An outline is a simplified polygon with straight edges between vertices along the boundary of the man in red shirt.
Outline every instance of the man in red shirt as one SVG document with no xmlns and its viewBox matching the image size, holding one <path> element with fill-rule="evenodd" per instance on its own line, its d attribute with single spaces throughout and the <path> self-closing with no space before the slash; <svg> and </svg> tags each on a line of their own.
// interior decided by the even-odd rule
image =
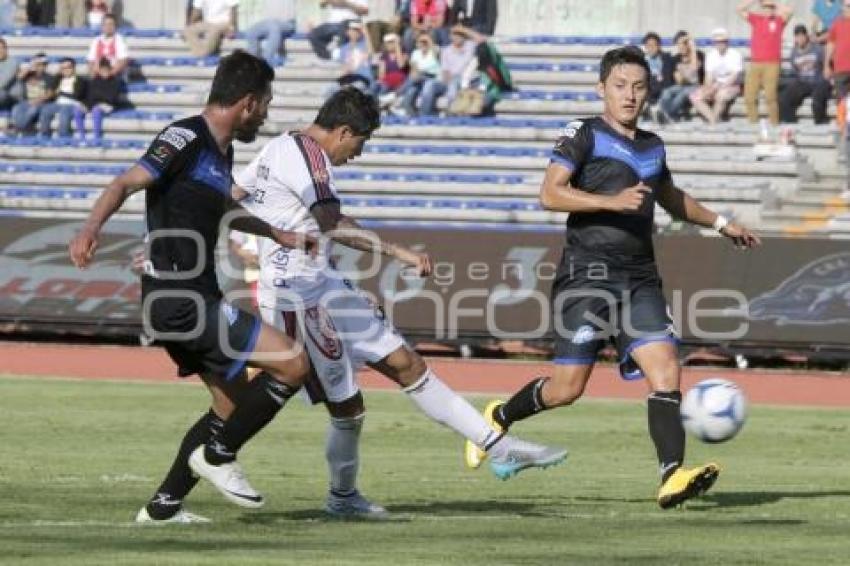
<svg viewBox="0 0 850 566">
<path fill-rule="evenodd" d="M 434 41 L 440 46 L 446 46 L 449 42 L 449 34 L 446 24 L 446 18 L 448 7 L 445 0 L 410 0 L 410 27 L 405 31 L 403 46 L 407 52 L 412 52 L 415 46 L 415 40 L 423 33 L 429 33 Z"/>
<path fill-rule="evenodd" d="M 839 100 L 843 100 L 850 91 L 850 0 L 843 0 L 843 8 L 842 13 L 834 22 L 829 31 L 824 62 L 824 77 L 828 79 L 833 78 Z"/>
<path fill-rule="evenodd" d="M 774 125 L 779 124 L 778 89 L 782 56 L 782 32 L 793 11 L 792 7 L 770 0 L 743 0 L 738 6 L 737 13 L 751 25 L 751 62 L 746 74 L 744 92 L 748 119 L 752 124 L 758 121 L 758 98 L 760 90 L 764 90 L 770 122 Z M 760 9 L 751 9 L 756 3 L 760 4 Z"/>
</svg>

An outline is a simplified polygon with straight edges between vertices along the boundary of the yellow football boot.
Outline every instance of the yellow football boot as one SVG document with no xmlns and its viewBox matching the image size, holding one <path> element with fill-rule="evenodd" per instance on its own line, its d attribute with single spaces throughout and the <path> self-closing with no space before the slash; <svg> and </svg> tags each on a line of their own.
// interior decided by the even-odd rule
<svg viewBox="0 0 850 566">
<path fill-rule="evenodd" d="M 487 457 L 487 453 L 469 440 L 465 441 L 465 462 L 468 468 L 473 469 L 478 469 Z M 493 400 L 487 404 L 483 412 L 483 416 L 492 429 L 500 433 L 504 432 L 503 428 L 494 418 L 494 412 L 505 402 L 500 400 Z"/>
<path fill-rule="evenodd" d="M 666 509 L 679 505 L 685 501 L 703 494 L 710 489 L 717 479 L 720 471 L 719 467 L 712 462 L 703 466 L 691 469 L 678 468 L 660 487 L 657 500 L 660 507 Z"/>
</svg>

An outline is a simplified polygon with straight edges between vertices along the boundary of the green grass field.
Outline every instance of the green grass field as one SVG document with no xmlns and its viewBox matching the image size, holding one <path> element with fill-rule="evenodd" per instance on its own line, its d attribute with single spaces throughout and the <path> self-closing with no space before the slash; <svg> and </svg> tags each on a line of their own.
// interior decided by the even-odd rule
<svg viewBox="0 0 850 566">
<path fill-rule="evenodd" d="M 460 440 L 419 415 L 401 394 L 368 392 L 369 412 L 363 442 L 362 490 L 398 515 L 392 523 L 326 521 L 320 511 L 326 487 L 323 451 L 325 411 L 295 402 L 247 448 L 241 458 L 252 481 L 268 498 L 265 508 L 251 513 L 229 505 L 207 485 L 199 486 L 189 500 L 189 509 L 214 518 L 212 525 L 138 527 L 130 521 L 158 483 L 186 427 L 205 409 L 206 393 L 199 387 L 179 383 L 158 385 L 13 378 L 0 378 L 0 564 L 299 564 L 303 565 L 512 564 L 850 564 L 850 411 L 753 408 L 742 436 L 723 446 L 689 444 L 689 462 L 716 459 L 725 469 L 712 494 L 679 510 L 660 511 L 653 502 L 656 481 L 653 451 L 645 431 L 645 410 L 640 403 L 590 401 L 520 424 L 515 431 L 533 440 L 567 445 L 572 451 L 567 464 L 544 471 L 531 471 L 505 483 L 496 480 L 484 469 L 476 473 L 463 469 Z"/>
</svg>

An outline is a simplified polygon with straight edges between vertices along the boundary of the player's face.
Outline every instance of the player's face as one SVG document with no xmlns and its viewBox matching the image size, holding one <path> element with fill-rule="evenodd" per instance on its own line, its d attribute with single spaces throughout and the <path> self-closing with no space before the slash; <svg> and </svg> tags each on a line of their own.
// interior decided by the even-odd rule
<svg viewBox="0 0 850 566">
<path fill-rule="evenodd" d="M 234 135 L 235 139 L 241 142 L 249 143 L 254 141 L 260 128 L 263 124 L 268 114 L 268 108 L 272 98 L 270 86 L 261 98 L 248 97 L 246 105 L 242 113 L 242 118 L 241 122 L 234 130 Z"/>
<path fill-rule="evenodd" d="M 356 135 L 352 130 L 347 127 L 340 127 L 337 133 L 337 140 L 336 147 L 329 153 L 334 166 L 340 166 L 361 155 L 364 147 L 371 135 Z"/>
<path fill-rule="evenodd" d="M 600 83 L 597 88 L 599 95 L 603 98 L 605 113 L 621 124 L 633 125 L 637 120 L 645 104 L 648 88 L 648 79 L 646 71 L 643 67 L 637 64 L 622 64 L 614 67 L 604 83 Z"/>
</svg>

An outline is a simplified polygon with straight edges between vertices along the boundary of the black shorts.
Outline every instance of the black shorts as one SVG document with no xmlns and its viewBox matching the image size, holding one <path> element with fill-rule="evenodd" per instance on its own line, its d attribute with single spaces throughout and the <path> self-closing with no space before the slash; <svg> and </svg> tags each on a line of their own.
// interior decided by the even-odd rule
<svg viewBox="0 0 850 566">
<path fill-rule="evenodd" d="M 240 374 L 254 349 L 261 326 L 261 320 L 254 315 L 235 307 L 223 299 L 214 300 L 203 303 L 183 299 L 161 298 L 151 302 L 149 325 L 156 333 L 156 342 L 164 347 L 177 366 L 179 376 L 185 377 L 196 373 L 219 376 L 229 380 Z"/>
<path fill-rule="evenodd" d="M 595 363 L 599 351 L 610 341 L 617 349 L 621 375 L 626 379 L 638 379 L 644 375 L 631 358 L 631 352 L 646 343 L 664 341 L 674 343 L 678 342 L 662 289 L 661 281 L 654 264 L 631 266 L 577 258 L 565 253 L 552 289 L 553 316 L 555 337 L 555 365 L 589 365 Z"/>
</svg>

